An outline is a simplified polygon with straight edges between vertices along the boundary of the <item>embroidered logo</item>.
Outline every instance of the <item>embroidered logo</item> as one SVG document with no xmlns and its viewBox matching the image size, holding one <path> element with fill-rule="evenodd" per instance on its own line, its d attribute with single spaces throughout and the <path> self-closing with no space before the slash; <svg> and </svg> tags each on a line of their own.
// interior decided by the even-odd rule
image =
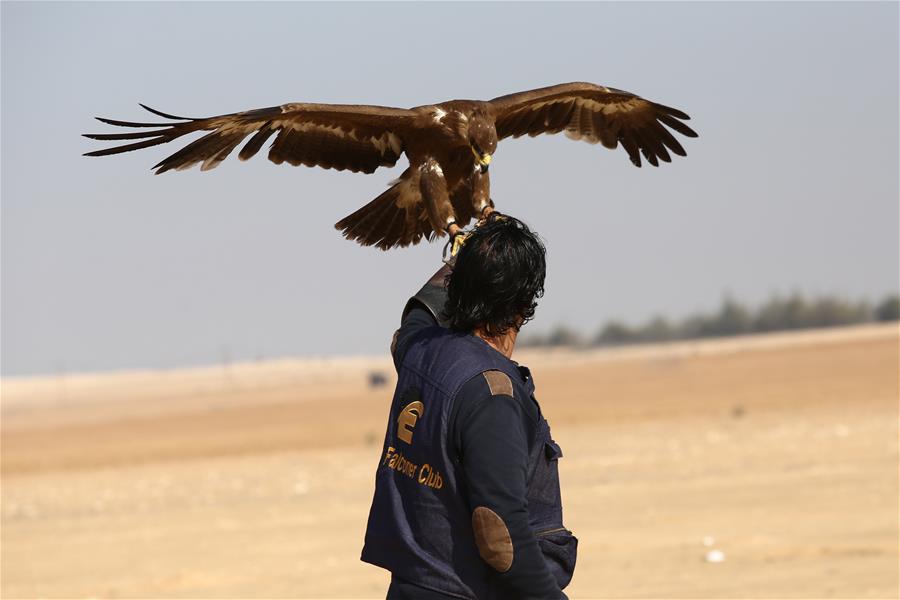
<svg viewBox="0 0 900 600">
<path fill-rule="evenodd" d="M 400 412 L 398 419 L 397 437 L 408 444 L 412 444 L 413 430 L 418 419 L 424 415 L 424 406 L 421 401 L 415 400 L 406 405 Z"/>
</svg>

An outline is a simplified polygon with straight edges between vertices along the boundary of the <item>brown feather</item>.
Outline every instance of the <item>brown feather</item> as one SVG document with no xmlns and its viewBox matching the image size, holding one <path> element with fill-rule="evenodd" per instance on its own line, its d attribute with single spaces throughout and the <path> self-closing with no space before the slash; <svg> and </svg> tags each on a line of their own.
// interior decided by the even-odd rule
<svg viewBox="0 0 900 600">
<path fill-rule="evenodd" d="M 572 111 L 574 107 L 574 102 L 560 102 L 552 105 L 547 112 L 544 119 L 545 125 L 549 132 L 556 133 L 562 130 L 568 122 Z"/>
<path fill-rule="evenodd" d="M 208 171 L 218 166 L 236 147 L 244 138 L 244 134 L 236 134 L 222 140 L 221 149 L 212 157 L 205 159 L 201 167 L 201 171 Z"/>
<path fill-rule="evenodd" d="M 139 128 L 144 127 L 166 127 L 173 126 L 170 124 L 162 123 L 154 123 L 132 122 L 116 120 L 100 117 L 95 117 L 95 119 L 101 122 L 115 126 Z"/>
<path fill-rule="evenodd" d="M 239 160 L 248 160 L 258 153 L 264 143 L 277 131 L 271 127 L 271 121 L 268 121 L 251 137 L 239 153 Z"/>
<path fill-rule="evenodd" d="M 363 245 L 375 245 L 384 250 L 394 247 L 416 244 L 424 237 L 429 239 L 433 232 L 425 214 L 424 207 L 418 195 L 418 187 L 415 170 L 407 169 L 395 183 L 376 198 L 361 208 L 336 223 L 335 228 L 340 230 L 347 239 L 354 240 Z"/>
<path fill-rule="evenodd" d="M 659 132 L 661 140 L 671 151 L 680 156 L 686 156 L 686 152 L 679 142 L 677 140 L 665 127 L 660 127 Z"/>
<path fill-rule="evenodd" d="M 556 133 L 564 130 L 569 137 L 593 143 L 601 142 L 605 147 L 614 149 L 621 141 L 633 164 L 640 167 L 642 155 L 651 165 L 658 166 L 660 160 L 670 163 L 671 157 L 667 148 L 684 157 L 686 151 L 663 125 L 689 137 L 696 137 L 696 133 L 681 121 L 690 119 L 684 112 L 667 106 L 646 101 L 631 93 L 588 83 L 569 83 L 498 97 L 489 102 L 496 119 L 496 131 L 499 139 L 524 135 L 534 136 L 544 133 Z M 566 122 L 559 122 L 562 114 L 566 114 Z M 572 107 L 568 114 L 564 110 L 568 105 Z"/>
<path fill-rule="evenodd" d="M 696 137 L 699 135 L 685 124 L 675 118 L 665 114 L 658 115 L 658 117 L 661 122 L 682 134 L 688 137 Z"/>
<path fill-rule="evenodd" d="M 389 225 L 395 216 L 402 211 L 397 205 L 395 199 L 393 207 L 388 206 L 383 210 L 377 213 L 373 213 L 371 221 L 366 224 L 366 228 L 372 240 L 372 244 L 383 248 L 383 246 L 389 242 L 385 238 L 386 232 Z"/>
<path fill-rule="evenodd" d="M 166 118 L 171 120 L 188 121 L 195 121 L 200 119 L 193 118 L 183 117 L 171 115 L 152 108 L 144 104 L 139 103 L 139 107 L 140 106 L 146 110 L 161 117 Z"/>
<path fill-rule="evenodd" d="M 617 144 L 617 137 L 615 132 L 614 123 L 609 121 L 603 113 L 593 113 L 593 123 L 594 131 L 602 145 L 611 149 L 615 149 Z"/>
<path fill-rule="evenodd" d="M 632 136 L 627 132 L 623 132 L 620 135 L 619 140 L 623 147 L 626 151 L 631 161 L 636 167 L 641 168 L 641 163 L 640 154 L 638 151 L 638 145 L 633 136 Z"/>
<path fill-rule="evenodd" d="M 383 232 L 382 239 L 376 244 L 383 250 L 387 250 L 400 241 L 403 227 L 406 217 L 406 210 L 399 209 L 389 213 L 391 217 L 377 224 L 375 230 Z"/>
<path fill-rule="evenodd" d="M 642 148 L 652 157 L 651 164 L 658 166 L 657 158 L 661 158 L 665 161 L 668 156 L 662 144 L 659 140 L 655 130 L 659 128 L 649 124 L 643 124 L 637 128 L 637 137 Z M 665 153 L 665 158 L 662 157 Z"/>
<path fill-rule="evenodd" d="M 472 197 L 473 192 L 472 188 L 471 181 L 466 179 L 461 179 L 455 188 L 450 191 L 450 200 L 456 219 L 456 223 L 461 227 L 465 227 L 475 215 L 475 207 L 473 206 Z"/>
<path fill-rule="evenodd" d="M 690 120 L 690 117 L 682 111 L 657 103 L 653 103 L 653 105 L 657 110 L 682 120 Z"/>
<path fill-rule="evenodd" d="M 182 170 L 192 166 L 201 160 L 206 158 L 209 154 L 213 154 L 222 149 L 216 146 L 221 138 L 217 131 L 213 131 L 192 142 L 173 154 L 158 163 L 152 167 L 158 175 L 172 169 Z M 210 150 L 215 150 L 215 152 L 210 152 Z"/>
<path fill-rule="evenodd" d="M 164 137 L 163 137 L 153 139 L 135 143 L 90 152 L 83 154 L 86 156 L 103 156 L 116 154 L 135 150 L 150 147 L 168 142 L 171 139 Z"/>
<path fill-rule="evenodd" d="M 269 157 L 273 162 L 370 172 L 381 166 L 393 166 L 404 150 L 403 136 L 417 114 L 409 110 L 357 105 L 289 104 L 200 119 L 179 117 L 141 105 L 155 115 L 180 122 L 170 124 L 133 122 L 99 118 L 102 122 L 117 126 L 162 128 L 152 132 L 136 132 L 121 134 L 87 134 L 94 139 L 115 140 L 154 138 L 151 142 L 125 145 L 89 153 L 91 157 L 130 151 L 168 142 L 194 131 L 205 130 L 209 132 L 159 162 L 154 168 L 160 173 L 173 169 L 182 170 L 201 163 L 203 171 L 214 168 L 247 136 L 253 135 L 238 156 L 245 160 L 256 154 L 268 138 L 278 132 Z"/>
<path fill-rule="evenodd" d="M 153 137 L 167 134 L 167 130 L 156 130 L 154 131 L 143 131 L 126 133 L 104 134 L 82 134 L 82 136 L 90 139 L 101 140 L 116 140 L 139 139 Z"/>
</svg>

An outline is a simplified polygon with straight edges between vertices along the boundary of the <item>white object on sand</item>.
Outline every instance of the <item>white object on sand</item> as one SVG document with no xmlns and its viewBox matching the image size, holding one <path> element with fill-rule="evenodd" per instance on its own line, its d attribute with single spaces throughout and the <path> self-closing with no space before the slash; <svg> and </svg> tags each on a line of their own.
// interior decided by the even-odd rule
<svg viewBox="0 0 900 600">
<path fill-rule="evenodd" d="M 705 557 L 706 562 L 713 563 L 720 563 L 725 561 L 725 555 L 723 551 L 716 549 L 708 551 Z"/>
</svg>

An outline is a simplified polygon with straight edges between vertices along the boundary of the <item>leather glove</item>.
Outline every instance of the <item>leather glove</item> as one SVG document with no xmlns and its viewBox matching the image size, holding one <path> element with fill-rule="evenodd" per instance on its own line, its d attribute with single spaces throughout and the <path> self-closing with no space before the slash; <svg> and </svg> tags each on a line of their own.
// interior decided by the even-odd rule
<svg viewBox="0 0 900 600">
<path fill-rule="evenodd" d="M 446 279 L 451 272 L 455 261 L 455 256 L 443 265 L 407 303 L 403 311 L 404 319 L 412 308 L 418 304 L 427 309 L 441 327 L 448 328 L 449 322 L 444 315 L 444 308 L 447 300 Z"/>
</svg>

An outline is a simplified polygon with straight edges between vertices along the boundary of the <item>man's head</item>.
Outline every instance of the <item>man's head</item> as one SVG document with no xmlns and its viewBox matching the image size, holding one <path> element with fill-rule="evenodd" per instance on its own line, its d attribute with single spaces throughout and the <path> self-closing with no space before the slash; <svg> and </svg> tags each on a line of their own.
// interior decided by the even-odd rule
<svg viewBox="0 0 900 600">
<path fill-rule="evenodd" d="M 448 299 L 444 311 L 453 330 L 469 332 L 479 329 L 490 337 L 504 336 L 510 329 L 518 330 L 523 324 L 533 318 L 538 299 L 543 295 L 546 268 L 545 257 L 546 251 L 541 241 L 524 223 L 512 217 L 492 213 L 487 223 L 478 228 L 470 235 L 457 255 L 454 268 L 447 281 Z"/>
</svg>

